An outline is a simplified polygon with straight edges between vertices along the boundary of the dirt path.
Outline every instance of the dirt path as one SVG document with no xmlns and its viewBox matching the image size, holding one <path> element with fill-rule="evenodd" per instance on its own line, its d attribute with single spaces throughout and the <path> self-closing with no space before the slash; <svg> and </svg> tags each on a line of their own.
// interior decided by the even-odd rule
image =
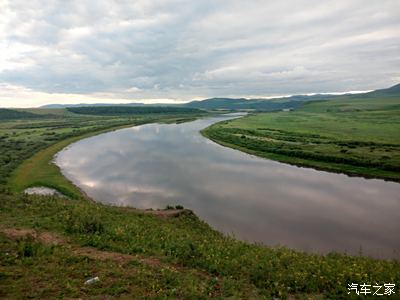
<svg viewBox="0 0 400 300">
<path fill-rule="evenodd" d="M 8 237 L 12 239 L 18 239 L 30 237 L 38 241 L 47 245 L 57 245 L 66 247 L 70 248 L 73 253 L 77 255 L 87 256 L 93 259 L 100 260 L 111 260 L 115 261 L 119 263 L 126 263 L 130 261 L 135 260 L 148 265 L 156 267 L 162 264 L 158 259 L 154 258 L 150 258 L 138 256 L 109 251 L 103 251 L 90 247 L 81 247 L 77 245 L 73 244 L 69 242 L 63 237 L 57 234 L 50 232 L 41 232 L 31 229 L 26 229 L 7 228 L 3 229 L 0 229 L 0 232 L 4 234 Z"/>
</svg>

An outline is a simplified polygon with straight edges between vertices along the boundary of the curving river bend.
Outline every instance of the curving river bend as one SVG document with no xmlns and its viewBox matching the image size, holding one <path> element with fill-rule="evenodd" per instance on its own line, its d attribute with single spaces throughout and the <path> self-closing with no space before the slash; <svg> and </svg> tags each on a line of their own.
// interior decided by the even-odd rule
<svg viewBox="0 0 400 300">
<path fill-rule="evenodd" d="M 357 254 L 361 251 L 365 255 L 381 258 L 400 258 L 400 184 L 381 180 L 358 178 L 293 166 L 255 157 L 217 144 L 201 136 L 198 131 L 212 124 L 233 117 L 226 116 L 203 119 L 184 124 L 149 124 L 110 132 L 79 141 L 57 154 L 56 161 L 64 175 L 81 188 L 92 198 L 104 203 L 141 208 L 163 208 L 167 205 L 180 204 L 192 210 L 202 219 L 215 228 L 243 240 L 262 242 L 267 245 L 285 245 L 292 248 L 321 253 L 336 251 Z"/>
</svg>

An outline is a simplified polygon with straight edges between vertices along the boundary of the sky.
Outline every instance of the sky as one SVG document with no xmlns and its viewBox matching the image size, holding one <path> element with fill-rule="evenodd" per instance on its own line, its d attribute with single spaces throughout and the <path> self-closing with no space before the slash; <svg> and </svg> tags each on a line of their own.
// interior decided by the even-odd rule
<svg viewBox="0 0 400 300">
<path fill-rule="evenodd" d="M 183 1 L 179 0 L 121 0 L 117 1 L 105 0 L 54 0 L 38 1 L 0 0 L 0 107 L 34 107 L 51 103 L 117 103 L 136 102 L 153 103 L 158 102 L 175 103 L 211 97 L 260 97 L 325 92 L 362 91 L 388 87 L 400 83 L 400 0 L 336 0 L 328 1 L 312 0 L 280 1 L 250 0 L 246 1 L 220 0 Z"/>
</svg>

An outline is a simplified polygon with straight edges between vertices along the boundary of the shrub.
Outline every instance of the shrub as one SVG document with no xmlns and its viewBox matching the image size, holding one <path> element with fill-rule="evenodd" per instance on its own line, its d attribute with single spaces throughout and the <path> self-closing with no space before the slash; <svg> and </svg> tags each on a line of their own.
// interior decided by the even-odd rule
<svg viewBox="0 0 400 300">
<path fill-rule="evenodd" d="M 46 246 L 39 242 L 35 241 L 33 237 L 32 236 L 28 236 L 17 241 L 18 245 L 17 246 L 17 251 L 18 257 L 23 258 L 27 258 L 34 257 L 42 255 L 48 255 L 52 253 L 53 253 L 53 247 Z"/>
<path fill-rule="evenodd" d="M 78 211 L 76 208 L 75 210 L 69 211 L 66 216 L 65 228 L 66 232 L 70 233 L 93 234 L 99 234 L 104 233 L 105 227 L 101 219 L 101 216 L 95 212 L 90 212 L 85 210 L 83 211 Z"/>
</svg>

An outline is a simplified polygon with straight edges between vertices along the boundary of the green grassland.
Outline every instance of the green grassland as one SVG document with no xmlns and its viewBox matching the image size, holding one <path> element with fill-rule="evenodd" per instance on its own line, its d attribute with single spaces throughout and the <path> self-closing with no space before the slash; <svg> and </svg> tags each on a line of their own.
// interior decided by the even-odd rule
<svg viewBox="0 0 400 300">
<path fill-rule="evenodd" d="M 328 101 L 311 102 L 294 111 L 253 114 L 240 119 L 217 123 L 206 129 L 201 133 L 217 142 L 256 155 L 292 164 L 354 175 L 387 179 L 396 181 L 400 181 L 400 97 L 378 97 L 345 96 Z"/>
<path fill-rule="evenodd" d="M 347 291 L 347 283 L 400 283 L 400 262 L 395 260 L 378 260 L 366 257 L 331 253 L 325 256 L 291 250 L 284 247 L 276 248 L 242 242 L 213 230 L 189 211 L 185 210 L 179 215 L 168 217 L 130 208 L 112 207 L 91 201 L 61 175 L 60 170 L 50 163 L 54 154 L 68 144 L 81 138 L 122 127 L 154 122 L 184 122 L 205 114 L 157 114 L 113 116 L 78 115 L 66 110 L 46 111 L 37 112 L 42 117 L 2 120 L 0 126 L 0 298 L 34 298 L 38 299 L 73 298 L 182 299 L 248 299 L 295 298 L 300 299 L 349 298 Z M 26 186 L 43 185 L 56 188 L 69 197 L 30 196 L 20 193 Z M 7 229 L 30 229 L 38 233 L 58 235 L 66 242 L 49 243 L 29 235 L 16 237 L 6 233 Z M 85 279 L 99 275 L 100 281 L 92 285 L 84 285 Z M 89 253 L 103 253 L 96 256 Z"/>
</svg>

